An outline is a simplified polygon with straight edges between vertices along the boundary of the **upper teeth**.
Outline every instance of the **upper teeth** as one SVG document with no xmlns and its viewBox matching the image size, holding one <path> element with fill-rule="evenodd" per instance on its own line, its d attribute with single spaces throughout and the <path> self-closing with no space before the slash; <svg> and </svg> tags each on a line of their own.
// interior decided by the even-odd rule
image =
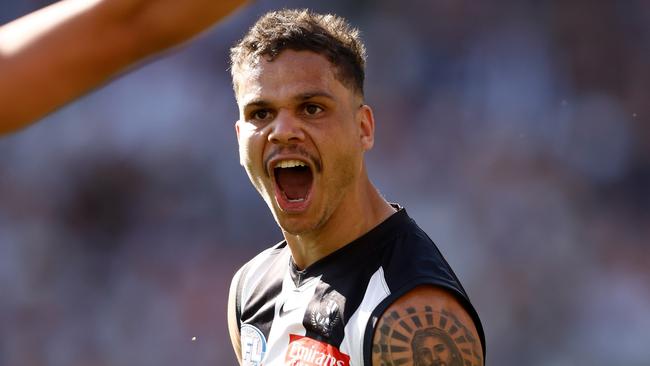
<svg viewBox="0 0 650 366">
<path fill-rule="evenodd" d="M 281 160 L 276 166 L 276 167 L 281 168 L 290 168 L 302 166 L 306 166 L 307 165 L 303 162 L 298 160 Z"/>
</svg>

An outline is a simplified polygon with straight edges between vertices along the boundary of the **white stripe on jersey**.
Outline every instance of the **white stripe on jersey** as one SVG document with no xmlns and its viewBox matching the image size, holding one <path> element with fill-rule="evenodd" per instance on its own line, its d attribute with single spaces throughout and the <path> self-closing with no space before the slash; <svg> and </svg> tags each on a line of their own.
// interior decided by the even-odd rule
<svg viewBox="0 0 650 366">
<path fill-rule="evenodd" d="M 379 304 L 383 300 L 391 294 L 385 280 L 383 268 L 381 266 L 372 276 L 367 287 L 361 303 L 350 319 L 345 328 L 345 335 L 341 344 L 340 351 L 350 356 L 350 366 L 363 366 L 363 345 L 366 326 L 372 312 Z"/>
<path fill-rule="evenodd" d="M 286 271 L 283 280 L 282 289 L 275 304 L 274 320 L 272 324 L 268 340 L 269 347 L 264 360 L 264 365 L 284 365 L 285 355 L 289 341 L 289 334 L 305 335 L 306 331 L 303 325 L 303 318 L 310 302 L 320 281 L 321 276 L 315 277 L 310 279 L 299 287 L 296 287 L 291 275 L 290 271 Z"/>
</svg>

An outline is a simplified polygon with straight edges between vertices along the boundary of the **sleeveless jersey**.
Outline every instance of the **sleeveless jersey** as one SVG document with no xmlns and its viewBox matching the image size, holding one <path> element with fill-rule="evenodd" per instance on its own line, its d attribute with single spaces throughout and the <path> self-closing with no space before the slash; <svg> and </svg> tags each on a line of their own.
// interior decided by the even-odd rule
<svg viewBox="0 0 650 366">
<path fill-rule="evenodd" d="M 235 276 L 236 294 L 235 305 L 241 340 L 242 364 L 246 366 L 314 365 L 339 366 L 356 366 L 371 365 L 372 339 L 376 322 L 386 308 L 399 297 L 418 285 L 429 284 L 444 288 L 454 294 L 473 320 L 485 353 L 483 329 L 479 318 L 460 282 L 436 246 L 408 215 L 402 207 L 397 212 L 362 236 L 303 270 L 299 270 L 293 262 L 289 248 L 284 241 L 262 252 L 242 267 Z"/>
</svg>

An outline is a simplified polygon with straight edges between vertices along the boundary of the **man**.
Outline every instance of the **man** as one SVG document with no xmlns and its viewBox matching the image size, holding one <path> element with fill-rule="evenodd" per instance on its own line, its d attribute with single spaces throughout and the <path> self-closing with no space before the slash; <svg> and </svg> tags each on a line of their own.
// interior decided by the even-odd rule
<svg viewBox="0 0 650 366">
<path fill-rule="evenodd" d="M 7 133 L 23 127 L 100 85 L 139 61 L 182 42 L 204 30 L 242 4 L 245 0 L 63 0 L 0 27 L 0 134 Z"/>
<path fill-rule="evenodd" d="M 432 327 L 419 330 L 415 332 L 412 341 L 412 352 L 415 366 L 463 366 L 460 352 L 451 338 L 447 335 L 445 331 L 435 327 Z"/>
<path fill-rule="evenodd" d="M 233 85 L 240 113 L 235 125 L 240 151 L 240 160 L 253 184 L 269 207 L 283 233 L 285 240 L 259 254 L 240 269 L 233 278 L 229 299 L 229 329 L 235 351 L 242 365 L 417 365 L 418 356 L 411 345 L 419 345 L 421 330 L 436 329 L 438 336 L 459 350 L 463 365 L 484 365 L 484 336 L 479 318 L 457 278 L 434 244 L 400 206 L 388 204 L 369 180 L 364 161 L 364 153 L 373 147 L 375 124 L 372 109 L 364 103 L 363 91 L 365 52 L 357 31 L 337 16 L 316 14 L 305 10 L 284 10 L 263 15 L 231 52 Z"/>
</svg>

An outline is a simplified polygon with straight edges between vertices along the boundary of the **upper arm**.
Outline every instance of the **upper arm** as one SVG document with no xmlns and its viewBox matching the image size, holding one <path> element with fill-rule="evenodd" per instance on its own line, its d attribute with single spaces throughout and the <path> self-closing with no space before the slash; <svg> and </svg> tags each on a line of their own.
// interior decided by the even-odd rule
<svg viewBox="0 0 650 366">
<path fill-rule="evenodd" d="M 233 277 L 230 287 L 228 301 L 227 315 L 228 321 L 228 328 L 232 345 L 239 363 L 241 363 L 241 346 L 240 333 L 237 316 L 236 304 L 238 284 L 241 276 L 241 268 Z"/>
<path fill-rule="evenodd" d="M 372 362 L 373 366 L 392 365 L 418 366 L 425 365 L 472 366 L 483 366 L 482 345 L 473 321 L 467 312 L 450 292 L 442 288 L 431 286 L 419 286 L 403 295 L 387 308 L 378 320 L 373 337 Z"/>
</svg>

